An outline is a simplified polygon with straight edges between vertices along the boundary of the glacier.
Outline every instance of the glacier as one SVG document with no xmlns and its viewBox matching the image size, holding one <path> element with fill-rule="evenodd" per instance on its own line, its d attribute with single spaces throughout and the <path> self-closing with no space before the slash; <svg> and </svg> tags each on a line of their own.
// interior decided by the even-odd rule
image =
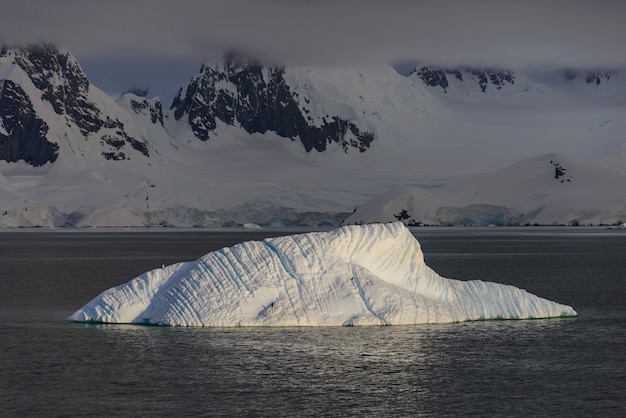
<svg viewBox="0 0 626 418">
<path fill-rule="evenodd" d="M 411 74 L 402 75 L 389 65 L 360 65 L 337 68 L 278 67 L 225 56 L 210 66 L 205 65 L 181 87 L 177 106 L 130 90 L 115 100 L 89 81 L 76 58 L 67 50 L 44 44 L 6 48 L 0 53 L 0 164 L 0 228 L 35 227 L 227 227 L 255 223 L 261 226 L 339 226 L 357 205 L 359 209 L 347 223 L 381 222 L 403 218 L 408 225 L 571 224 L 611 225 L 626 222 L 625 194 L 626 146 L 622 135 L 626 127 L 626 74 L 618 73 L 522 71 L 513 73 L 417 66 Z M 535 172 L 536 157 L 556 152 L 582 159 L 580 164 L 561 160 L 573 182 L 554 185 L 554 167 L 548 165 Z M 391 203 L 377 199 L 385 190 L 410 187 L 415 190 L 390 197 Z M 306 152 L 312 144 L 326 150 Z"/>
<path fill-rule="evenodd" d="M 246 242 L 206 254 L 195 261 L 179 263 L 155 269 L 116 287 L 106 290 L 69 317 L 70 321 L 82 322 L 211 327 L 258 326 L 320 326 L 399 325 L 459 322 L 477 320 L 564 317 L 577 315 L 572 307 L 544 299 L 513 286 L 477 280 L 464 281 L 442 277 L 426 265 L 420 243 L 400 221 L 394 223 L 345 226 L 328 232 L 312 232 Z"/>
</svg>

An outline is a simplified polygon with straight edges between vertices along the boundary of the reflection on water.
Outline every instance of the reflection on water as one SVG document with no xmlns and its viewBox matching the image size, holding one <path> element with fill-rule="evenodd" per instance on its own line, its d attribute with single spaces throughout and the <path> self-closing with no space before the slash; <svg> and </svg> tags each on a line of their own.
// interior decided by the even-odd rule
<svg viewBox="0 0 626 418">
<path fill-rule="evenodd" d="M 10 347 L 19 343 L 22 349 L 4 351 L 3 384 L 13 396 L 6 411 L 16 414 L 64 412 L 72 415 L 102 411 L 115 415 L 185 414 L 286 416 L 303 415 L 439 415 L 444 414 L 560 415 L 565 411 L 577 411 L 571 405 L 590 411 L 591 405 L 582 404 L 581 397 L 601 396 L 592 406 L 608 412 L 619 409 L 624 371 L 614 368 L 624 357 L 621 341 L 602 347 L 585 339 L 600 336 L 578 319 L 474 322 L 460 324 L 402 327 L 257 328 L 199 329 L 61 323 L 55 322 L 5 326 L 1 328 L 3 340 Z"/>
<path fill-rule="evenodd" d="M 470 416 L 624 416 L 626 369 L 626 310 L 624 303 L 626 236 L 425 234 L 420 238 L 429 264 L 444 275 L 507 282 L 574 307 L 581 315 L 576 318 L 523 321 L 495 321 L 407 327 L 252 328 L 198 329 L 68 323 L 62 319 L 100 292 L 163 263 L 193 259 L 213 248 L 232 244 L 234 239 L 212 241 L 209 233 L 181 234 L 0 234 L 0 396 L 2 416 L 68 416 L 91 415 L 118 416 L 188 415 L 217 416 Z"/>
</svg>

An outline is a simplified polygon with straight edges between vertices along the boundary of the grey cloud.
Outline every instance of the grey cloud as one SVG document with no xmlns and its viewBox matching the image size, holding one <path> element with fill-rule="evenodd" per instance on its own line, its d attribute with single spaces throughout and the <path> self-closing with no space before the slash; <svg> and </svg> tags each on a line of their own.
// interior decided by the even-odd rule
<svg viewBox="0 0 626 418">
<path fill-rule="evenodd" d="M 574 0 L 530 1 L 500 0 L 466 1 L 298 1 L 263 0 L 205 1 L 194 0 L 182 2 L 137 0 L 82 1 L 74 0 L 9 0 L 0 19 L 0 36 L 9 41 L 28 41 L 49 40 L 68 47 L 75 55 L 86 58 L 137 59 L 195 59 L 199 62 L 214 59 L 216 50 L 234 47 L 277 61 L 306 65 L 334 65 L 384 63 L 405 59 L 451 64 L 460 62 L 510 65 L 547 64 L 610 66 L 626 66 L 626 3 L 604 0 L 594 2 Z"/>
<path fill-rule="evenodd" d="M 88 68 L 118 68 L 119 75 L 128 74 L 127 86 L 141 85 L 146 69 L 162 64 L 163 68 L 174 68 L 177 62 L 185 69 L 175 76 L 177 85 L 187 80 L 191 68 L 197 69 L 202 62 L 214 63 L 225 49 L 234 48 L 280 64 L 311 66 L 339 66 L 390 63 L 410 60 L 439 65 L 486 65 L 513 69 L 531 66 L 598 68 L 626 68 L 626 2 L 607 0 L 588 1 L 578 0 L 459 0 L 387 1 L 359 0 L 336 1 L 238 0 L 190 0 L 184 1 L 156 0 L 4 0 L 0 17 L 0 40 L 13 43 L 49 41 L 68 48 Z M 159 83 L 155 74 L 151 83 Z"/>
</svg>

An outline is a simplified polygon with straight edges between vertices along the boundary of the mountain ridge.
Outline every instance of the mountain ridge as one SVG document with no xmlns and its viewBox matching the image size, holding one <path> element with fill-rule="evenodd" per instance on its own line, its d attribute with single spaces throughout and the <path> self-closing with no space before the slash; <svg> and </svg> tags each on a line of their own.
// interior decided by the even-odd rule
<svg viewBox="0 0 626 418">
<path fill-rule="evenodd" d="M 428 190 L 409 188 L 392 189 L 357 208 L 346 220 L 346 224 L 399 221 L 411 226 L 431 225 L 496 226 L 529 225 L 612 225 L 626 223 L 626 177 L 603 167 L 599 164 L 581 160 L 568 155 L 555 153 L 529 158 L 499 170 L 467 177 L 436 189 Z"/>
<path fill-rule="evenodd" d="M 614 171 L 624 172 L 626 145 L 619 135 L 626 127 L 622 119 L 626 101 L 619 93 L 626 83 L 618 72 L 603 72 L 599 78 L 561 73 L 552 85 L 522 73 L 463 70 L 460 81 L 452 72 L 445 93 L 440 84 L 429 85 L 414 72 L 406 78 L 388 66 L 341 69 L 289 68 L 268 66 L 236 55 L 226 56 L 223 63 L 211 67 L 204 65 L 179 92 L 170 109 L 165 111 L 160 100 L 127 93 L 114 100 L 89 82 L 70 52 L 39 44 L 30 50 L 3 47 L 0 56 L 0 166 L 3 209 L 0 225 L 20 226 L 24 208 L 41 208 L 30 213 L 47 213 L 43 226 L 204 226 L 239 225 L 252 222 L 264 225 L 336 225 L 354 208 L 390 187 L 419 185 L 428 189 L 472 174 L 494 170 L 516 161 L 553 152 L 593 155 Z"/>
<path fill-rule="evenodd" d="M 12 68 L 4 82 L 11 81 L 19 86 L 24 93 L 20 96 L 19 106 L 29 110 L 29 116 L 21 115 L 30 119 L 34 114 L 56 120 L 42 124 L 40 131 L 46 130 L 45 134 L 41 135 L 36 139 L 41 143 L 54 142 L 56 146 L 47 147 L 47 153 L 34 161 L 34 165 L 57 161 L 61 137 L 76 136 L 88 140 L 101 142 L 101 155 L 107 159 L 126 159 L 131 149 L 149 157 L 148 150 L 144 143 L 135 139 L 132 133 L 126 132 L 124 121 L 109 115 L 103 117 L 101 107 L 106 107 L 107 103 L 98 103 L 98 98 L 105 98 L 111 103 L 112 99 L 91 86 L 81 67 L 69 51 L 61 51 L 53 46 L 45 44 L 32 46 L 28 48 L 9 48 L 5 46 L 0 50 L 0 65 L 6 68 Z M 56 132 L 57 137 L 50 141 L 45 135 L 56 136 L 43 126 L 54 129 L 53 125 L 64 125 L 65 132 Z M 7 135 L 9 141 L 15 142 L 16 136 L 25 140 L 32 139 L 19 136 L 21 129 Z M 15 124 L 15 128 L 24 128 L 32 125 L 30 120 L 23 119 Z M 5 129 L 8 120 L 15 119 L 7 116 L 7 108 L 3 107 L 1 115 Z M 32 159 L 27 156 L 23 158 L 18 154 L 12 158 L 13 162 L 22 159 L 28 162 Z M 26 94 L 25 91 L 40 92 L 39 97 L 35 94 Z M 7 160 L 5 155 L 0 155 L 1 159 Z"/>
<path fill-rule="evenodd" d="M 202 141 L 208 140 L 217 126 L 216 118 L 229 125 L 239 124 L 248 134 L 274 132 L 279 136 L 294 140 L 299 138 L 306 151 L 315 150 L 322 153 L 330 143 L 340 143 L 345 152 L 351 147 L 365 153 L 374 139 L 373 132 L 363 132 L 353 123 L 331 114 L 322 124 L 315 124 L 305 109 L 303 113 L 297 102 L 299 93 L 291 91 L 284 79 L 285 69 L 280 67 L 265 67 L 257 62 L 246 59 L 233 53 L 228 53 L 225 58 L 223 67 L 210 67 L 202 65 L 199 73 L 175 96 L 171 108 L 175 119 L 179 120 L 185 116 L 195 136 Z M 311 100 L 305 97 L 305 101 Z"/>
</svg>

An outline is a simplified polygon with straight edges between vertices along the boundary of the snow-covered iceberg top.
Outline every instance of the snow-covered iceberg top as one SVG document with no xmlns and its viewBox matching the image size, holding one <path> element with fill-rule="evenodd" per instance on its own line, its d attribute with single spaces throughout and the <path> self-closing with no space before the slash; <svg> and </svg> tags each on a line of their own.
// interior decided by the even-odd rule
<svg viewBox="0 0 626 418">
<path fill-rule="evenodd" d="M 389 325 L 438 323 L 492 319 L 513 319 L 576 316 L 571 307 L 543 299 L 513 286 L 480 281 L 462 281 L 443 278 L 425 264 L 420 245 L 403 223 L 393 223 L 343 227 L 329 232 L 310 233 L 246 242 L 208 254 L 195 261 L 176 264 L 148 272 L 124 284 L 105 291 L 67 319 L 74 321 L 89 322 L 149 324 L 180 326 L 302 326 Z"/>
</svg>

